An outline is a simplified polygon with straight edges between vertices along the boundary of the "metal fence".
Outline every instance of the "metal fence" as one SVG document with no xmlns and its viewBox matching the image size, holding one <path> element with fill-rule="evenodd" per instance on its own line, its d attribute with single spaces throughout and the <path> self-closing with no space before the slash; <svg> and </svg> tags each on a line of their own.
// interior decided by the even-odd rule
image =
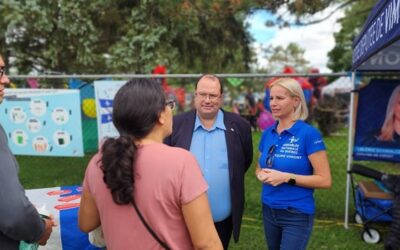
<svg viewBox="0 0 400 250">
<path fill-rule="evenodd" d="M 84 170 L 90 158 L 98 149 L 96 114 L 95 103 L 89 100 L 94 98 L 93 93 L 93 81 L 101 79 L 110 79 L 117 80 L 142 77 L 147 78 L 166 78 L 172 89 L 180 89 L 184 91 L 184 97 L 180 107 L 179 112 L 190 109 L 192 95 L 194 91 L 194 84 L 202 74 L 172 75 L 165 75 L 52 75 L 34 76 L 40 87 L 45 88 L 72 88 L 79 89 L 81 94 L 82 122 L 83 140 L 85 157 L 39 157 L 19 156 L 18 158 L 21 168 L 24 172 L 21 179 L 26 188 L 35 188 L 62 185 L 72 185 L 82 182 Z M 349 92 L 348 94 L 323 97 L 310 106 L 311 114 L 309 122 L 316 126 L 323 134 L 328 150 L 329 159 L 334 179 L 334 186 L 330 192 L 316 192 L 317 203 L 323 201 L 327 205 L 322 207 L 318 211 L 320 217 L 341 220 L 344 215 L 344 202 L 345 198 L 348 121 L 349 109 Z M 239 102 L 247 88 L 252 88 L 257 97 L 262 99 L 265 89 L 265 83 L 272 77 L 328 77 L 331 81 L 336 77 L 348 75 L 345 73 L 336 73 L 332 74 L 216 74 L 221 80 L 224 86 L 224 108 L 230 110 L 233 99 Z M 13 75 L 9 77 L 18 88 L 25 88 L 30 86 L 27 80 L 33 78 L 33 76 Z M 52 174 L 41 173 L 42 170 L 49 171 L 42 166 L 53 166 L 54 170 Z M 230 78 L 242 79 L 236 86 L 229 81 Z M 380 168 L 382 163 L 365 163 L 370 166 Z M 71 168 L 77 173 L 73 175 L 64 171 Z M 255 132 L 255 138 L 259 137 L 259 132 Z M 60 173 L 55 169 L 60 165 Z M 331 206 L 338 202 L 342 204 Z M 41 180 L 35 183 L 35 179 Z M 392 169 L 390 165 L 388 170 Z"/>
</svg>

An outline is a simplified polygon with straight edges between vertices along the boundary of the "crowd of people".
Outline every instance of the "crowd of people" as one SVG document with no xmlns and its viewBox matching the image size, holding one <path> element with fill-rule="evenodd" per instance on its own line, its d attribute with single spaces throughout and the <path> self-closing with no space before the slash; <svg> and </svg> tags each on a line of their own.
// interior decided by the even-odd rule
<svg viewBox="0 0 400 250">
<path fill-rule="evenodd" d="M 245 175 L 253 161 L 252 122 L 235 113 L 223 110 L 223 84 L 215 75 L 207 74 L 200 77 L 195 86 L 194 97 L 194 109 L 174 116 L 175 101 L 167 96 L 159 83 L 151 79 L 131 79 L 117 92 L 113 104 L 113 122 L 119 133 L 119 137 L 106 139 L 88 164 L 83 181 L 83 189 L 78 218 L 79 228 L 85 233 L 101 228 L 107 249 L 228 249 L 232 238 L 235 243 L 239 240 L 245 201 Z M 259 152 L 255 176 L 262 186 L 261 203 L 266 243 L 269 249 L 305 249 L 312 230 L 315 211 L 313 192 L 315 188 L 329 188 L 332 182 L 325 146 L 319 131 L 305 122 L 308 112 L 303 93 L 296 81 L 290 78 L 278 78 L 270 86 L 270 108 L 276 122 L 263 132 L 258 148 Z M 7 138 L 0 124 L 0 186 L 1 190 L 0 223 L 0 243 L 1 249 L 18 249 L 20 241 L 35 242 L 44 245 L 50 236 L 55 220 L 41 218 L 36 209 L 28 200 L 18 179 L 18 165 L 7 145 Z M 4 88 L 9 83 L 4 62 L 0 56 L 0 102 L 4 95 Z M 257 108 L 249 90 L 247 98 L 251 106 Z"/>
</svg>

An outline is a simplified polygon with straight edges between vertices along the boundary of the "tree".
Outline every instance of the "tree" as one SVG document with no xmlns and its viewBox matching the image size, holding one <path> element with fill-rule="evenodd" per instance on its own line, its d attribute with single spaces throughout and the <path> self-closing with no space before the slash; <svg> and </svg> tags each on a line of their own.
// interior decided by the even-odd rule
<svg viewBox="0 0 400 250">
<path fill-rule="evenodd" d="M 265 25 L 270 26 L 287 27 L 293 25 L 308 25 L 318 23 L 323 21 L 327 19 L 331 16 L 336 12 L 357 1 L 358 0 L 294 0 L 290 1 L 280 0 L 275 1 L 265 1 L 263 5 L 261 2 L 263 1 L 256 1 L 262 6 L 261 9 L 265 9 L 270 11 L 277 16 L 277 21 L 268 21 Z M 334 7 L 325 16 L 317 19 L 312 16 L 319 12 L 323 11 L 329 7 Z M 282 6 L 285 6 L 285 10 L 284 12 Z"/>
<path fill-rule="evenodd" d="M 0 38 L 0 49 L 7 47 L 6 58 L 13 57 L 9 64 L 16 67 L 20 73 L 28 73 L 34 70 L 41 72 L 84 73 L 111 73 L 116 72 L 145 73 L 158 64 L 166 64 L 168 68 L 181 72 L 213 72 L 232 71 L 243 72 L 249 69 L 248 65 L 251 60 L 251 52 L 249 48 L 250 36 L 243 25 L 246 11 L 240 1 L 231 1 L 226 8 L 223 1 L 157 1 L 153 0 L 141 1 L 116 1 L 98 0 L 94 1 L 38 0 L 23 1 L 5 0 L 0 4 L 1 25 L 6 31 Z"/>
<path fill-rule="evenodd" d="M 345 17 L 340 20 L 341 27 L 340 31 L 334 34 L 335 42 L 335 46 L 328 54 L 329 59 L 328 66 L 333 72 L 346 71 L 351 70 L 352 55 L 352 43 L 355 38 L 359 33 L 370 12 L 376 1 L 372 0 L 364 0 L 366 1 L 355 2 L 345 10 Z"/>
<path fill-rule="evenodd" d="M 290 66 L 296 68 L 298 71 L 305 72 L 309 69 L 309 62 L 304 58 L 304 54 L 305 50 L 300 47 L 297 43 L 289 43 L 286 47 L 280 46 L 281 45 L 274 47 L 271 45 L 262 50 L 266 55 L 268 71 L 275 72 L 281 72 L 285 66 Z"/>
<path fill-rule="evenodd" d="M 333 2 L 342 1 L 313 0 L 309 1 L 265 0 L 110 0 L 71 1 L 65 0 L 2 0 L 0 4 L 0 26 L 6 31 L 0 34 L 0 48 L 4 55 L 10 66 L 18 69 L 18 73 L 42 72 L 77 73 L 149 73 L 151 68 L 158 64 L 167 65 L 169 73 L 226 72 L 248 72 L 254 59 L 254 52 L 250 49 L 251 37 L 244 24 L 246 15 L 257 9 L 264 8 L 277 12 L 280 7 L 286 6 L 289 13 L 293 13 L 299 18 L 323 9 Z"/>
</svg>

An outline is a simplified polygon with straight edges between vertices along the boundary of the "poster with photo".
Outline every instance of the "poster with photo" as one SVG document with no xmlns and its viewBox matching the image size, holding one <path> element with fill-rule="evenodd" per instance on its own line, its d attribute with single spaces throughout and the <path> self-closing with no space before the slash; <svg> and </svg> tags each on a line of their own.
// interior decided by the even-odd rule
<svg viewBox="0 0 400 250">
<path fill-rule="evenodd" d="M 1 123 L 8 137 L 8 142 L 12 152 L 17 155 L 63 156 L 84 156 L 83 150 L 82 133 L 80 101 L 79 90 L 38 89 L 6 89 L 5 93 L 6 97 L 0 107 L 0 115 Z"/>
<path fill-rule="evenodd" d="M 400 80 L 389 80 L 373 79 L 367 86 L 360 89 L 359 92 L 355 134 L 354 151 L 354 160 L 370 160 L 400 162 Z"/>
<path fill-rule="evenodd" d="M 117 137 L 119 134 L 112 122 L 112 108 L 113 102 L 115 95 L 121 86 L 127 82 L 125 81 L 120 81 L 104 80 L 102 81 L 95 81 L 94 84 L 95 91 L 96 109 L 97 114 L 98 134 L 99 146 L 104 139 L 104 138 L 111 137 Z"/>
</svg>

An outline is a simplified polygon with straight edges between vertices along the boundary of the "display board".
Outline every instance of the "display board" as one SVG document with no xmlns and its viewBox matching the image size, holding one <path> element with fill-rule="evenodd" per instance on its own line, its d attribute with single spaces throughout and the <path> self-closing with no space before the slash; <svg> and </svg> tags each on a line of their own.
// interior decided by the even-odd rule
<svg viewBox="0 0 400 250">
<path fill-rule="evenodd" d="M 67 156 L 84 156 L 83 150 L 80 99 L 78 90 L 38 89 L 6 89 L 5 94 L 6 97 L 0 107 L 0 115 L 1 123 L 8 137 L 9 146 L 12 152 L 16 155 Z"/>
<path fill-rule="evenodd" d="M 395 130 L 394 126 L 396 117 L 400 115 L 400 80 L 387 80 L 373 79 L 368 86 L 361 88 L 359 92 L 354 145 L 354 150 L 353 154 L 354 160 L 368 160 L 391 161 L 400 161 L 400 135 Z"/>
</svg>

